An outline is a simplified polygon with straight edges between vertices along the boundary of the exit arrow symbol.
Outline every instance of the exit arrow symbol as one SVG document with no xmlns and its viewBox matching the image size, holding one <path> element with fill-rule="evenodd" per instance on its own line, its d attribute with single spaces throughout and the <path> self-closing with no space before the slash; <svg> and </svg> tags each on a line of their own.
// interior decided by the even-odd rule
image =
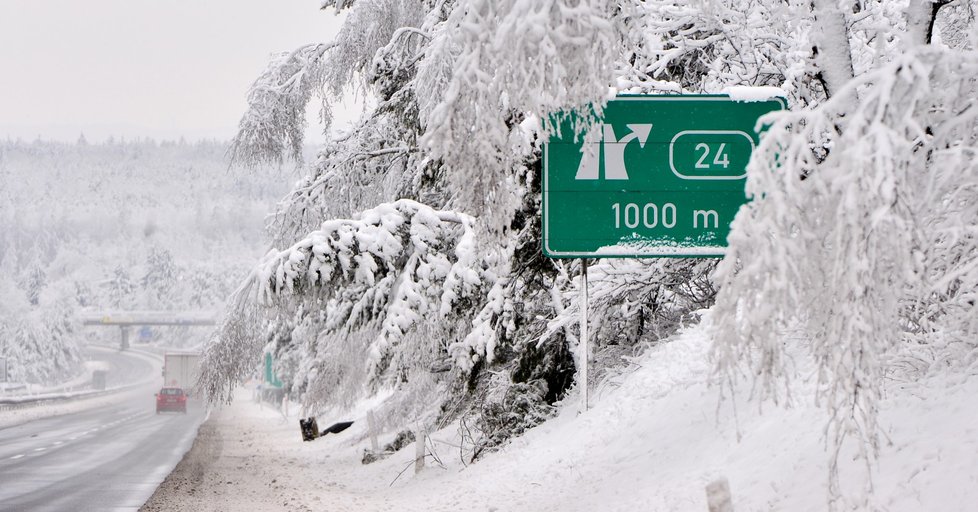
<svg viewBox="0 0 978 512">
<path fill-rule="evenodd" d="M 582 156 L 575 179 L 580 180 L 597 180 L 599 176 L 599 158 L 597 144 L 600 141 L 600 147 L 604 154 L 605 172 L 605 179 L 612 180 L 629 180 L 624 161 L 624 151 L 628 143 L 634 140 L 638 140 L 640 147 L 644 149 L 649 137 L 653 124 L 646 124 L 626 124 L 629 132 L 618 141 L 612 125 L 603 123 L 601 132 L 593 131 L 586 134 L 582 148 Z"/>
<path fill-rule="evenodd" d="M 631 132 L 620 140 L 618 142 L 623 145 L 627 144 L 628 142 L 637 138 L 639 141 L 640 147 L 644 149 L 644 147 L 649 137 L 653 125 L 651 123 L 647 124 L 628 124 L 626 125 Z"/>
<path fill-rule="evenodd" d="M 625 149 L 630 141 L 637 139 L 642 149 L 649 138 L 650 131 L 653 125 L 649 124 L 630 124 L 626 125 L 631 132 L 618 140 L 616 144 L 603 144 L 605 153 L 605 178 L 609 180 L 629 180 L 625 165 L 624 156 Z M 604 125 L 604 142 L 615 142 L 616 139 L 612 125 Z"/>
</svg>

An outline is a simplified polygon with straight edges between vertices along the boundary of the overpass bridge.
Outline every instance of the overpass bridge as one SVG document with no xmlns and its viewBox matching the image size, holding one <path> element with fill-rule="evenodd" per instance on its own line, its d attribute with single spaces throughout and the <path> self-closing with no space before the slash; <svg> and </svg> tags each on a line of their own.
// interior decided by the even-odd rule
<svg viewBox="0 0 978 512">
<path fill-rule="evenodd" d="M 80 322 L 86 326 L 114 326 L 119 327 L 121 336 L 120 347 L 123 351 L 129 347 L 129 329 L 135 326 L 156 326 L 160 325 L 173 326 L 213 326 L 217 324 L 217 315 L 212 312 L 147 311 L 116 311 L 106 312 L 87 312 L 79 315 Z"/>
</svg>

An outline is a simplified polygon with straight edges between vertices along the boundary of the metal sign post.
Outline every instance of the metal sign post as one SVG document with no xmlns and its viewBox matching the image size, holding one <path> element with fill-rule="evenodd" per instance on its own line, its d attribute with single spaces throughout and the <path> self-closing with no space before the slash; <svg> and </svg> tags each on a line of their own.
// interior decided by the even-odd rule
<svg viewBox="0 0 978 512">
<path fill-rule="evenodd" d="M 582 406 L 582 411 L 588 411 L 588 367 L 589 353 L 588 312 L 589 306 L 587 268 L 587 260 L 581 257 L 581 309 L 580 330 L 579 353 L 580 368 L 579 385 L 581 390 Z"/>
</svg>

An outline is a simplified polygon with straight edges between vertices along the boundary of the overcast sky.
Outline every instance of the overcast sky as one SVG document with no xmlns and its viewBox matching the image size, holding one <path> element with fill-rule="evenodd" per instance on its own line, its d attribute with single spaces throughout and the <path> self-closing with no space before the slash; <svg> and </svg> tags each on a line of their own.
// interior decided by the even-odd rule
<svg viewBox="0 0 978 512">
<path fill-rule="evenodd" d="M 231 137 L 245 108 L 246 89 L 264 68 L 270 53 L 291 50 L 306 43 L 331 41 L 341 24 L 332 9 L 319 11 L 319 0 L 0 0 L 0 137 L 45 138 L 75 140 L 82 131 L 91 142 L 108 136 L 170 138 Z"/>
</svg>

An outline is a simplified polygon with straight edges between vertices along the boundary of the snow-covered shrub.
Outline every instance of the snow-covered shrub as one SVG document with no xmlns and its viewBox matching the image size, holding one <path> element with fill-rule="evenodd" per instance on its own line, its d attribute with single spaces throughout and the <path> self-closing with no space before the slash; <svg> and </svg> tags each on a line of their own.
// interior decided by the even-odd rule
<svg viewBox="0 0 978 512">
<path fill-rule="evenodd" d="M 590 310 L 589 315 L 592 331 L 605 345 L 630 344 L 641 338 L 652 341 L 667 337 L 672 334 L 684 323 L 695 321 L 695 312 L 712 306 L 716 291 L 710 277 L 717 261 L 713 259 L 663 259 L 659 260 L 609 259 L 588 266 L 588 274 Z M 567 306 L 566 314 L 560 315 L 549 322 L 541 341 L 559 331 L 575 324 L 580 313 L 579 301 L 571 301 Z M 575 295 L 580 293 L 579 280 L 572 284 Z"/>
<path fill-rule="evenodd" d="M 555 415 L 557 409 L 545 401 L 547 387 L 545 383 L 538 381 L 523 383 L 496 384 L 496 389 L 491 389 L 481 401 L 476 401 L 478 406 L 475 427 L 478 433 L 470 462 L 502 446 L 511 438 L 520 436 L 528 429 L 538 425 Z"/>
<path fill-rule="evenodd" d="M 408 429 L 398 432 L 391 442 L 386 444 L 377 452 L 365 450 L 361 460 L 361 464 L 369 464 L 385 458 L 390 455 L 415 442 L 416 436 L 414 431 Z"/>
</svg>

